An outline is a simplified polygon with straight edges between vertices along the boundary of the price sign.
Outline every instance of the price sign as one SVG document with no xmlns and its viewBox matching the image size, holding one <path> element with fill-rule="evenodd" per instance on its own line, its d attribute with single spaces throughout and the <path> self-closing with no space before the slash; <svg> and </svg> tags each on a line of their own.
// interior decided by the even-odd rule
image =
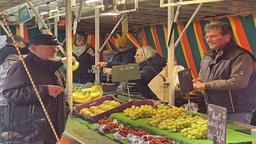
<svg viewBox="0 0 256 144">
<path fill-rule="evenodd" d="M 180 88 L 181 95 L 184 95 L 188 93 L 194 89 L 193 86 L 192 78 L 191 73 L 189 67 L 188 69 L 182 70 L 178 72 L 179 84 L 181 85 L 179 86 Z"/>
<path fill-rule="evenodd" d="M 137 64 L 125 64 L 127 65 L 123 65 L 113 66 L 112 69 L 112 81 L 115 82 L 125 81 L 132 80 L 140 79 L 140 74 L 139 65 Z"/>
<path fill-rule="evenodd" d="M 214 144 L 226 144 L 226 128 L 227 114 L 227 110 L 226 108 L 211 104 L 208 104 L 208 133 L 207 138 L 213 141 Z"/>
<path fill-rule="evenodd" d="M 19 14 L 19 23 L 23 23 L 31 19 L 31 16 L 28 8 L 26 4 L 25 6 L 21 7 L 18 12 Z"/>
</svg>

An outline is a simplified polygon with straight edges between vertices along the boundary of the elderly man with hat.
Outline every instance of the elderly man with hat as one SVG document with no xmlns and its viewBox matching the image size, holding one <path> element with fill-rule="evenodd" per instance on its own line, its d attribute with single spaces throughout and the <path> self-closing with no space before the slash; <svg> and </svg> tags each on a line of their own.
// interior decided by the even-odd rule
<svg viewBox="0 0 256 144">
<path fill-rule="evenodd" d="M 2 48 L 0 50 L 0 64 L 2 64 L 5 60 L 8 55 L 13 54 L 18 54 L 18 53 L 16 49 L 12 38 L 10 37 L 8 37 L 6 41 L 7 44 Z M 20 36 L 14 35 L 13 37 L 16 43 L 16 45 L 20 50 L 22 55 L 28 54 L 29 51 L 27 47 L 27 41 L 26 41 Z"/>
<path fill-rule="evenodd" d="M 7 99 L 9 108 L 6 123 L 7 129 L 1 131 L 1 138 L 4 143 L 29 143 L 55 144 L 57 140 L 44 112 L 43 107 L 45 108 L 59 139 L 64 131 L 64 130 L 69 111 L 68 103 L 64 94 L 65 83 L 65 79 L 63 75 L 58 69 L 64 64 L 60 61 L 51 61 L 56 58 L 58 50 L 57 46 L 62 44 L 54 36 L 46 34 L 41 34 L 34 37 L 29 40 L 29 48 L 30 52 L 24 59 L 25 62 L 44 105 L 42 107 L 21 61 L 16 62 L 10 69 L 7 78 L 3 93 L 3 96 Z"/>
</svg>

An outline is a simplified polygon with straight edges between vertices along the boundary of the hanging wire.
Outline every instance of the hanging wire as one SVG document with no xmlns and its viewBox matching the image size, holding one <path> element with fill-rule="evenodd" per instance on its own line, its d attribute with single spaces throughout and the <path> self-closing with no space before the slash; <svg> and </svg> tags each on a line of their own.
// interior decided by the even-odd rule
<svg viewBox="0 0 256 144">
<path fill-rule="evenodd" d="M 21 59 L 23 65 L 27 74 L 35 92 L 39 101 L 41 105 L 45 115 L 48 121 L 53 132 L 58 143 L 61 143 L 59 142 L 60 140 L 53 125 L 48 113 L 42 100 L 37 88 L 36 87 L 34 81 L 31 76 L 30 72 L 29 71 L 22 55 L 17 45 L 17 43 L 15 39 L 14 38 L 13 34 L 11 30 L 4 14 L 3 15 L 2 7 L 0 7 L 0 10 L 1 16 L 3 20 L 6 25 L 7 29 L 9 33 L 9 35 L 14 43 L 14 45 L 17 51 L 19 56 Z"/>
</svg>

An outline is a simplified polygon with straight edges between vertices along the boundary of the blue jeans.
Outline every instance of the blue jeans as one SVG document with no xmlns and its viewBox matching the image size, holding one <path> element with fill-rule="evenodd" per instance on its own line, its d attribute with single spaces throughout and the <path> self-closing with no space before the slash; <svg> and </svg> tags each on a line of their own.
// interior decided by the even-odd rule
<svg viewBox="0 0 256 144">
<path fill-rule="evenodd" d="M 227 120 L 230 121 L 228 120 L 235 121 L 243 123 L 250 124 L 252 117 L 253 112 L 239 112 L 237 113 L 227 113 Z"/>
</svg>

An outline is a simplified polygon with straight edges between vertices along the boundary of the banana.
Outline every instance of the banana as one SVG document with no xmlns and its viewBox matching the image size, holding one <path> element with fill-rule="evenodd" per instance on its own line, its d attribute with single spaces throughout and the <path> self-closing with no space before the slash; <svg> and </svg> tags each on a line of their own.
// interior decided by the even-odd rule
<svg viewBox="0 0 256 144">
<path fill-rule="evenodd" d="M 91 91 L 90 95 L 92 96 L 92 99 L 95 99 L 102 96 L 103 92 L 102 94 L 100 91 L 99 91 L 92 93 Z"/>
<path fill-rule="evenodd" d="M 81 90 L 85 92 L 87 91 L 94 92 L 95 92 L 99 90 L 99 88 L 101 88 L 97 83 L 95 84 L 91 87 L 89 88 L 85 88 Z"/>
<path fill-rule="evenodd" d="M 77 103 L 81 103 L 79 104 L 84 103 L 91 101 L 92 99 L 92 95 L 91 97 L 90 92 L 87 92 L 85 96 L 84 94 L 84 96 L 79 98 L 80 97 L 73 97 L 73 101 Z"/>
<path fill-rule="evenodd" d="M 72 69 L 73 71 L 77 70 L 79 67 L 79 62 L 77 61 L 73 64 Z"/>
<path fill-rule="evenodd" d="M 90 96 L 85 97 L 87 98 L 81 99 L 73 99 L 74 102 L 82 104 L 83 103 L 84 103 L 88 102 L 92 100 L 92 97 Z"/>
</svg>

